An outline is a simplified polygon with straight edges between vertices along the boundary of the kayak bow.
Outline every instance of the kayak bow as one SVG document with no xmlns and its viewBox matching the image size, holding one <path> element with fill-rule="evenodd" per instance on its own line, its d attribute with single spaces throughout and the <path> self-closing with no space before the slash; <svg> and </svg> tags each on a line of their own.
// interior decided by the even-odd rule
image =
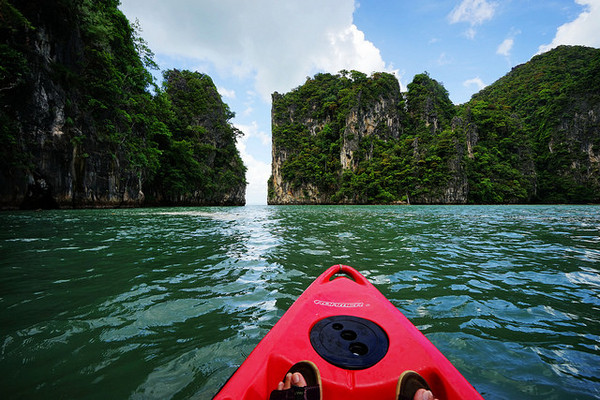
<svg viewBox="0 0 600 400">
<path fill-rule="evenodd" d="M 318 366 L 321 375 L 323 398 L 327 400 L 334 399 L 394 399 L 399 376 L 406 370 L 416 371 L 427 380 L 435 396 L 441 400 L 482 399 L 480 395 L 440 351 L 392 304 L 362 275 L 350 266 L 337 265 L 328 269 L 313 282 L 266 335 L 214 398 L 221 400 L 266 400 L 291 366 L 301 360 L 310 360 Z"/>
</svg>

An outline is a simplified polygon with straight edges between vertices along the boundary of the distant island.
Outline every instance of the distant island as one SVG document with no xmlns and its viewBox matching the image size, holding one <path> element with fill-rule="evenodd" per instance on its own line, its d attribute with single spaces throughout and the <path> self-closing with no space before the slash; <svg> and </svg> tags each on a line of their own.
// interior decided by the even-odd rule
<svg viewBox="0 0 600 400">
<path fill-rule="evenodd" d="M 196 72 L 172 70 L 165 72 L 162 86 L 155 84 L 149 71 L 156 68 L 152 53 L 136 30 L 117 7 L 118 2 L 29 0 L 25 2 L 0 1 L 0 209 L 29 208 L 123 207 L 157 205 L 245 205 L 246 171 L 235 144 L 236 137 L 242 134 L 228 121 L 235 115 L 222 100 L 209 76 Z"/>
<path fill-rule="evenodd" d="M 468 103 L 454 106 L 444 86 L 426 73 L 416 75 L 403 94 L 395 77 L 387 73 L 374 73 L 371 77 L 356 71 L 341 71 L 338 75 L 318 74 L 287 94 L 274 93 L 272 97 L 272 174 L 268 184 L 268 204 L 469 204 L 600 203 L 600 50 L 578 46 L 561 46 L 514 68 L 505 76 L 473 96 Z"/>
</svg>

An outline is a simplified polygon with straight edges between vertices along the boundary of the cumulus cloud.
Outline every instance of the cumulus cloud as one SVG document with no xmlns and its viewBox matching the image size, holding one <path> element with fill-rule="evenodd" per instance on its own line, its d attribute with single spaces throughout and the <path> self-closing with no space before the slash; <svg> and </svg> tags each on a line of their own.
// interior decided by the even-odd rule
<svg viewBox="0 0 600 400">
<path fill-rule="evenodd" d="M 392 69 L 383 60 L 379 51 L 353 23 L 354 0 L 258 0 L 250 1 L 228 0 L 211 1 L 179 0 L 168 2 L 161 0 L 122 0 L 121 8 L 130 19 L 138 18 L 144 31 L 143 35 L 155 53 L 178 57 L 187 57 L 210 63 L 222 74 L 229 74 L 244 79 L 253 78 L 257 92 L 267 101 L 273 91 L 286 91 L 304 82 L 305 77 L 321 70 L 335 72 L 344 69 L 355 69 L 367 73 Z"/>
<path fill-rule="evenodd" d="M 500 43 L 496 50 L 496 54 L 506 57 L 506 59 L 509 65 L 511 64 L 510 58 L 512 50 L 514 46 L 515 42 L 515 37 L 521 33 L 519 29 L 512 28 L 509 33 L 507 37 Z"/>
<path fill-rule="evenodd" d="M 481 90 L 486 87 L 486 85 L 482 80 L 480 77 L 474 77 L 476 78 L 469 79 L 463 82 L 463 86 L 468 87 L 475 85 L 478 89 L 479 90 Z"/>
<path fill-rule="evenodd" d="M 538 54 L 552 49 L 560 45 L 584 45 L 592 47 L 600 47 L 600 0 L 575 0 L 576 3 L 585 7 L 585 10 L 573 21 L 564 24 L 559 27 L 554 38 L 551 43 L 539 46 Z"/>
<path fill-rule="evenodd" d="M 497 4 L 486 0 L 462 0 L 462 2 L 453 9 L 448 16 L 448 19 L 451 24 L 460 23 L 466 23 L 470 24 L 470 28 L 464 33 L 468 38 L 473 39 L 476 34 L 475 26 L 483 24 L 484 22 L 493 18 Z"/>
<path fill-rule="evenodd" d="M 451 23 L 466 22 L 472 25 L 479 25 L 493 17 L 495 10 L 497 4 L 489 2 L 486 0 L 463 0 L 459 5 L 454 8 L 448 17 Z"/>
<path fill-rule="evenodd" d="M 514 39 L 512 38 L 507 38 L 499 45 L 496 51 L 497 54 L 502 55 L 508 57 L 512 48 L 514 44 Z"/>
</svg>

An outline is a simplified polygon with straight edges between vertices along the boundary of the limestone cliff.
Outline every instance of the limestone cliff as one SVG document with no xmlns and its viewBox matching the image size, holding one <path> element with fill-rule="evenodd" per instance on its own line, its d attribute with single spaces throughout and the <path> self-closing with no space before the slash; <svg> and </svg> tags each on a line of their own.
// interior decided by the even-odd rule
<svg viewBox="0 0 600 400">
<path fill-rule="evenodd" d="M 178 131 L 173 121 L 174 111 L 170 97 L 155 86 L 155 96 L 148 91 L 154 81 L 145 66 L 151 66 L 151 53 L 113 1 L 71 0 L 7 0 L 0 3 L 0 208 L 106 207 L 156 205 L 245 204 L 245 169 L 235 148 L 235 136 L 240 133 L 226 122 L 233 115 L 224 104 L 222 113 L 207 112 L 200 124 L 190 124 L 203 131 L 203 138 L 192 138 Z M 224 182 L 208 182 L 202 187 L 196 184 L 196 175 Z M 210 98 L 212 102 L 223 104 L 215 89 Z M 206 162 L 217 158 L 221 163 Z"/>
<path fill-rule="evenodd" d="M 510 73 L 474 96 L 470 102 L 459 106 L 452 104 L 444 87 L 426 73 L 415 76 L 403 94 L 393 75 L 378 73 L 370 77 L 355 71 L 341 71 L 339 75 L 319 74 L 291 92 L 273 95 L 272 122 L 272 175 L 269 181 L 268 203 L 273 204 L 395 204 L 538 203 L 600 203 L 600 80 L 600 50 L 578 46 L 561 46 L 513 69 Z"/>
<path fill-rule="evenodd" d="M 340 75 L 321 74 L 308 81 L 301 87 L 285 95 L 274 93 L 272 115 L 273 148 L 272 176 L 269 182 L 269 204 L 381 204 L 415 202 L 428 204 L 441 203 L 464 203 L 468 200 L 466 175 L 460 160 L 466 149 L 465 142 L 452 139 L 452 156 L 443 160 L 438 167 L 451 171 L 451 179 L 425 187 L 415 179 L 411 181 L 399 179 L 401 174 L 418 175 L 419 169 L 431 162 L 428 136 L 440 135 L 443 125 L 448 125 L 454 114 L 454 109 L 443 89 L 441 102 L 437 97 L 440 85 L 424 74 L 423 82 L 413 83 L 414 90 L 425 94 L 408 96 L 401 93 L 398 81 L 392 74 L 378 73 L 368 78 L 363 74 L 343 71 Z M 420 136 L 412 134 L 417 128 L 426 132 Z M 399 165 L 408 160 L 411 165 Z"/>
<path fill-rule="evenodd" d="M 171 136 L 169 140 L 160 140 L 159 149 L 161 153 L 159 157 L 160 167 L 152 179 L 147 182 L 147 203 L 162 205 L 237 205 L 244 204 L 246 182 L 244 176 L 246 170 L 235 144 L 236 140 L 242 133 L 231 125 L 228 121 L 234 115 L 226 104 L 222 102 L 216 87 L 209 75 L 188 71 L 171 70 L 164 73 L 165 96 L 169 103 L 170 116 L 164 120 Z"/>
<path fill-rule="evenodd" d="M 316 204 L 339 203 L 366 203 L 367 199 L 346 195 L 334 200 L 339 178 L 345 171 L 356 172 L 362 162 L 367 162 L 373 158 L 373 148 L 364 147 L 370 136 L 385 140 L 396 140 L 404 129 L 399 111 L 403 101 L 398 82 L 392 75 L 381 73 L 368 78 L 362 73 L 342 71 L 342 75 L 319 74 L 294 93 L 283 95 L 273 93 L 272 124 L 273 137 L 272 156 L 272 176 L 269 182 L 268 204 Z M 318 158 L 316 165 L 305 161 Z M 318 87 L 322 92 L 311 90 Z"/>
<path fill-rule="evenodd" d="M 465 107 L 480 114 L 479 130 L 494 131 L 485 128 L 488 118 L 499 112 L 489 113 L 492 107 L 505 110 L 504 115 L 508 115 L 518 123 L 507 122 L 507 126 L 512 128 L 510 132 L 497 132 L 506 142 L 510 140 L 519 145 L 509 149 L 522 162 L 530 183 L 530 200 L 536 202 L 569 203 L 600 203 L 600 164 L 598 156 L 600 149 L 600 50 L 581 46 L 561 46 L 553 50 L 535 57 L 529 62 L 514 68 L 508 74 L 474 96 Z"/>
</svg>

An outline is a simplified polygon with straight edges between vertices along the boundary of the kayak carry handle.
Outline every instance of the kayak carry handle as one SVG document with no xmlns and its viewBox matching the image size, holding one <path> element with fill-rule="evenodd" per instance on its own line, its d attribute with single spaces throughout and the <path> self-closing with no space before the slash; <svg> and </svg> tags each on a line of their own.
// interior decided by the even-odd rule
<svg viewBox="0 0 600 400">
<path fill-rule="evenodd" d="M 338 264 L 331 267 L 318 277 L 316 281 L 320 284 L 326 283 L 336 278 L 340 277 L 344 277 L 349 278 L 359 284 L 363 285 L 367 285 L 370 283 L 368 281 L 362 274 L 352 267 L 345 265 Z"/>
</svg>

